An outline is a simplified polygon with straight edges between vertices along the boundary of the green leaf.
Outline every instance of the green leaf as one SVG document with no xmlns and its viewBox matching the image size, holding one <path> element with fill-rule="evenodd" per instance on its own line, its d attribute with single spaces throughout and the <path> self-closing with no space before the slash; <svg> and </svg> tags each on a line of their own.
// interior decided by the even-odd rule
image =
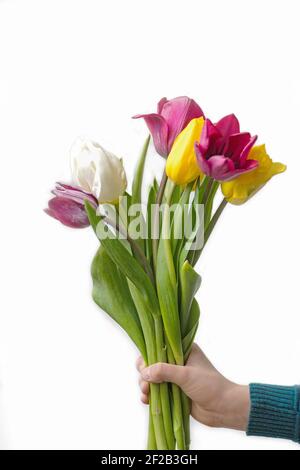
<svg viewBox="0 0 300 470">
<path fill-rule="evenodd" d="M 103 217 L 102 216 L 98 216 L 95 209 L 89 202 L 90 201 L 85 200 L 84 204 L 85 206 L 85 210 L 87 214 L 89 221 L 94 231 L 96 232 L 97 227 L 98 223 L 102 220 Z"/>
<path fill-rule="evenodd" d="M 196 323 L 194 326 L 184 338 L 182 341 L 182 343 L 184 354 L 184 362 L 186 363 L 190 354 L 194 341 L 197 331 L 199 323 Z"/>
<path fill-rule="evenodd" d="M 122 228 L 122 224 L 114 225 L 114 220 L 109 221 L 104 216 L 96 217 L 95 209 L 87 203 L 86 205 L 87 209 L 87 213 L 91 224 L 92 224 L 95 229 L 95 233 L 99 239 L 108 239 L 112 240 L 115 239 L 121 246 L 125 247 L 125 251 L 128 251 L 133 254 L 135 258 L 139 261 L 138 265 L 143 267 L 145 273 L 146 271 L 148 279 L 152 279 L 151 280 L 154 285 L 153 273 L 151 267 L 146 258 L 142 250 L 137 244 L 135 240 L 130 239 L 127 235 L 126 231 L 124 232 Z M 113 225 L 113 229 L 117 232 L 115 235 L 103 221 L 109 224 L 110 226 Z M 129 249 L 128 244 L 131 244 Z"/>
<path fill-rule="evenodd" d="M 197 204 L 201 204 L 208 185 L 209 179 L 208 177 L 204 177 L 204 178 L 202 181 L 198 180 L 195 198 L 195 203 Z"/>
<path fill-rule="evenodd" d="M 178 185 L 176 185 L 176 187 L 174 189 L 171 200 L 171 204 L 177 204 L 179 201 L 181 197 L 182 191 L 182 186 Z"/>
<path fill-rule="evenodd" d="M 188 323 L 187 328 L 187 333 L 183 339 L 182 342 L 185 362 L 187 360 L 191 350 L 195 337 L 198 328 L 200 316 L 200 309 L 198 304 L 195 298 L 194 297 L 192 304 Z"/>
<path fill-rule="evenodd" d="M 155 204 L 156 198 L 156 191 L 153 183 L 153 185 L 150 188 L 148 196 L 147 207 L 147 230 L 146 249 L 146 253 L 148 261 L 152 264 L 152 205 Z"/>
<path fill-rule="evenodd" d="M 199 231 L 203 229 L 203 216 L 202 212 L 199 213 L 194 206 L 193 203 L 191 209 L 189 216 L 193 221 L 193 225 L 191 228 L 190 232 L 187 236 L 180 244 L 178 248 L 178 271 L 180 271 L 182 265 L 184 264 L 185 260 L 188 260 L 191 265 L 193 266 L 192 260 L 195 252 L 197 251 L 193 246 L 200 234 L 202 233 Z"/>
<path fill-rule="evenodd" d="M 184 215 L 184 209 L 186 204 L 188 204 L 193 185 L 193 183 L 187 185 L 182 194 L 175 210 L 173 219 L 172 224 L 172 251 L 175 255 L 177 246 L 184 237 L 183 229 Z"/>
<path fill-rule="evenodd" d="M 153 185 L 156 195 L 159 189 L 159 185 L 158 182 L 156 178 L 154 178 L 154 179 Z"/>
<path fill-rule="evenodd" d="M 148 276 L 138 262 L 126 248 L 119 239 L 115 238 L 111 231 L 109 234 L 105 229 L 103 221 L 98 224 L 97 231 L 97 235 L 107 254 L 127 279 L 131 295 L 136 306 L 145 340 L 148 360 L 152 363 L 156 361 L 155 335 L 153 319 L 160 314 L 158 301 L 154 287 Z"/>
<path fill-rule="evenodd" d="M 126 191 L 125 194 L 120 198 L 118 210 L 119 215 L 123 225 L 127 231 L 128 228 L 129 222 L 128 210 L 129 211 L 131 205 L 132 197 Z"/>
<path fill-rule="evenodd" d="M 132 190 L 131 205 L 140 205 L 142 197 L 142 185 L 144 172 L 145 162 L 150 141 L 150 134 L 146 140 L 142 149 L 135 172 L 135 173 L 132 185 Z M 143 215 L 140 209 L 139 214 L 140 223 L 138 223 L 139 228 L 143 234 L 145 233 L 146 225 Z M 141 249 L 145 252 L 145 245 L 143 236 L 142 236 L 135 240 L 139 245 Z M 131 223 L 133 219 L 131 216 Z M 138 214 L 135 215 L 138 216 Z"/>
<path fill-rule="evenodd" d="M 212 212 L 213 206 L 214 198 L 218 189 L 220 185 L 220 183 L 216 181 L 214 181 L 208 198 L 207 202 L 205 206 L 205 213 L 204 226 L 205 230 L 206 230 L 211 219 Z"/>
<path fill-rule="evenodd" d="M 157 360 L 155 331 L 154 321 L 151 312 L 149 309 L 142 294 L 134 284 L 128 279 L 128 284 L 133 301 L 137 310 L 144 335 L 147 353 L 147 359 L 146 364 L 152 364 L 158 361 Z"/>
<path fill-rule="evenodd" d="M 180 282 L 181 294 L 180 311 L 181 329 L 183 337 L 187 332 L 187 328 L 189 320 L 190 312 L 192 303 L 196 293 L 201 285 L 201 278 L 199 274 L 195 271 L 188 261 L 185 261 L 180 269 Z"/>
<path fill-rule="evenodd" d="M 157 270 L 156 275 L 157 285 L 157 289 L 160 307 L 167 338 L 175 358 L 176 364 L 183 365 L 183 355 L 181 341 L 181 336 L 180 321 L 178 309 L 178 293 L 175 268 L 173 259 L 170 239 L 166 231 L 170 230 L 169 221 L 169 216 L 165 210 L 163 218 L 162 236 L 159 243 L 157 262 Z"/>
<path fill-rule="evenodd" d="M 192 264 L 190 258 L 192 258 L 194 250 L 191 250 L 191 247 L 195 240 L 198 232 L 201 228 L 203 224 L 202 214 L 198 209 L 198 205 L 202 204 L 203 196 L 206 190 L 208 182 L 208 178 L 204 178 L 204 179 L 200 185 L 200 181 L 197 182 L 194 197 L 192 202 L 190 206 L 188 217 L 191 222 L 191 227 L 185 227 L 189 229 L 189 233 L 185 233 L 185 237 L 178 241 L 176 248 L 175 259 L 177 259 L 177 268 L 178 272 L 186 259 L 188 259 L 191 265 Z"/>
<path fill-rule="evenodd" d="M 124 246 L 122 242 L 104 225 L 103 221 L 100 221 L 97 227 L 97 231 L 96 233 L 107 253 L 112 260 L 118 267 L 121 271 L 137 288 L 140 291 L 146 306 L 153 315 L 160 315 L 158 301 L 154 287 L 150 279 L 138 262 Z"/>
<path fill-rule="evenodd" d="M 93 289 L 92 296 L 97 305 L 102 309 L 123 328 L 134 342 L 145 360 L 147 360 L 147 356 L 145 343 L 139 318 L 129 290 L 126 278 L 120 271 L 108 255 L 103 247 L 100 247 L 93 261 L 91 270 L 93 281 Z"/>
<path fill-rule="evenodd" d="M 141 202 L 141 193 L 143 177 L 146 157 L 150 141 L 150 135 L 149 135 L 146 140 L 142 149 L 142 151 L 136 168 L 134 177 L 132 185 L 132 204 L 140 204 Z"/>
<path fill-rule="evenodd" d="M 213 183 L 206 202 L 205 204 L 204 215 L 204 229 L 205 235 L 212 219 L 212 214 L 214 199 L 217 191 L 220 185 L 220 183 L 216 181 L 213 182 Z M 189 252 L 188 256 L 187 256 L 192 266 L 195 266 L 199 258 L 204 247 L 203 245 L 200 249 L 191 251 Z M 205 244 L 205 239 L 204 242 Z"/>
</svg>

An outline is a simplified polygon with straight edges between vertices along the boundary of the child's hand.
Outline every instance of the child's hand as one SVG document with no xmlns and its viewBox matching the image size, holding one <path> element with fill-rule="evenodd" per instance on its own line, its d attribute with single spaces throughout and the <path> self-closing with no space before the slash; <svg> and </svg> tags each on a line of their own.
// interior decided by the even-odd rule
<svg viewBox="0 0 300 470">
<path fill-rule="evenodd" d="M 210 362 L 198 346 L 195 343 L 187 363 L 185 366 L 178 366 L 162 363 L 157 363 L 146 368 L 141 357 L 137 362 L 137 368 L 140 373 L 140 379 L 139 381 L 142 394 L 141 399 L 143 403 L 148 404 L 149 382 L 157 383 L 166 382 L 172 382 L 178 385 L 192 401 L 192 416 L 198 421 L 206 425 L 214 427 L 223 427 L 241 430 L 246 430 L 249 416 L 250 406 L 249 387 L 238 385 L 228 380 L 219 373 Z"/>
</svg>

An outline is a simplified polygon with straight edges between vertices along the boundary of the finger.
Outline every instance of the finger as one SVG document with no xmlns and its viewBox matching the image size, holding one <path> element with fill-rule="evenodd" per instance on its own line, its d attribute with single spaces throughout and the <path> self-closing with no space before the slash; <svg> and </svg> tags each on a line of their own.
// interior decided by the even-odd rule
<svg viewBox="0 0 300 470">
<path fill-rule="evenodd" d="M 147 404 L 149 404 L 149 400 L 148 395 L 142 394 L 141 395 L 141 399 L 142 403 Z"/>
<path fill-rule="evenodd" d="M 141 377 L 139 380 L 139 385 L 142 393 L 146 395 L 150 394 L 149 393 L 150 386 L 148 382 L 144 381 Z"/>
<path fill-rule="evenodd" d="M 142 369 L 145 368 L 145 364 L 143 359 L 140 355 L 140 358 L 139 356 L 136 362 L 136 367 L 139 372 L 141 372 Z"/>
<path fill-rule="evenodd" d="M 183 366 L 178 366 L 170 364 L 162 363 L 157 363 L 141 370 L 141 375 L 143 379 L 147 382 L 159 383 L 166 382 L 171 382 L 176 384 L 182 388 L 186 382 L 188 373 L 188 368 Z"/>
</svg>

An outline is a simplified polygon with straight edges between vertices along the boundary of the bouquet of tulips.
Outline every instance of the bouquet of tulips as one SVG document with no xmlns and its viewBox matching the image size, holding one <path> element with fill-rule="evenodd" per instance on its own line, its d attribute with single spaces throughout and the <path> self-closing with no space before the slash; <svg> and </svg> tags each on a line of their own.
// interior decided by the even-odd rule
<svg viewBox="0 0 300 470">
<path fill-rule="evenodd" d="M 159 102 L 156 113 L 138 115 L 134 118 L 143 118 L 151 135 L 146 140 L 137 164 L 131 191 L 126 192 L 127 182 L 122 160 L 95 143 L 85 139 L 78 139 L 71 149 L 72 184 L 58 183 L 53 191 L 54 196 L 48 203 L 47 213 L 64 224 L 75 228 L 92 227 L 100 243 L 92 264 L 93 300 L 124 329 L 138 348 L 146 364 L 161 362 L 184 365 L 188 358 L 199 323 L 200 309 L 195 296 L 202 280 L 194 268 L 209 238 L 227 203 L 242 205 L 275 175 L 285 171 L 285 165 L 273 162 L 267 153 L 264 145 L 255 145 L 257 138 L 248 132 L 241 132 L 239 122 L 233 113 L 212 124 L 195 101 L 187 97 L 179 97 L 171 100 L 164 98 Z M 162 383 L 150 385 L 148 448 L 161 450 L 190 449 L 190 431 L 189 427 L 190 401 L 175 384 Z M 143 176 L 146 157 L 151 137 L 157 153 L 167 161 L 159 185 L 155 178 L 148 191 L 147 201 L 142 201 Z M 219 205 L 215 206 L 219 189 L 223 196 Z"/>
</svg>

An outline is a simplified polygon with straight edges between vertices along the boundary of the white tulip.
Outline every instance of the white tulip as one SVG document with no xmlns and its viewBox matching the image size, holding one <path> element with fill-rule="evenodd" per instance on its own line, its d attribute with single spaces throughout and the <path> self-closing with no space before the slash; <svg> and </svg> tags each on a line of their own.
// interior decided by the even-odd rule
<svg viewBox="0 0 300 470">
<path fill-rule="evenodd" d="M 118 201 L 119 197 L 125 192 L 127 185 L 127 180 L 122 160 L 117 157 L 103 148 L 98 144 L 83 138 L 78 138 L 74 143 L 71 148 L 70 154 L 71 158 L 71 168 L 74 184 L 78 185 L 84 190 L 94 195 L 100 203 L 110 203 Z"/>
</svg>

